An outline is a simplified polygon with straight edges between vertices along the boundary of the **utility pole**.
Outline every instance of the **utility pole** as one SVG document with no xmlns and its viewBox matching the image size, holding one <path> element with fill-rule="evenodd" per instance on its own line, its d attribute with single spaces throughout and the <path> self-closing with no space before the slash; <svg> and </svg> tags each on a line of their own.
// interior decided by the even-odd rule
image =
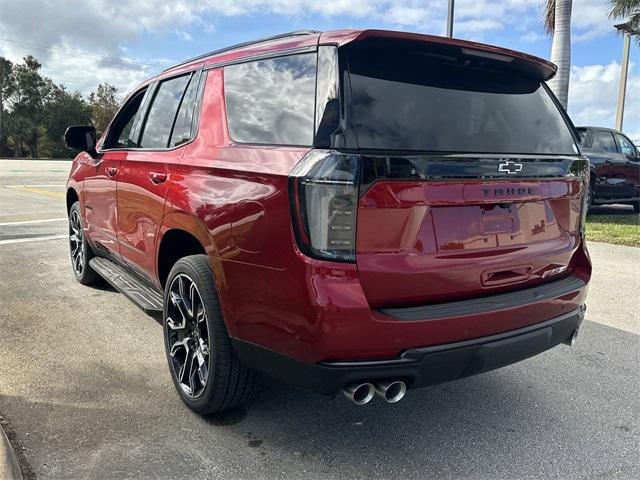
<svg viewBox="0 0 640 480">
<path fill-rule="evenodd" d="M 448 3 L 448 7 L 447 28 L 447 37 L 452 38 L 453 36 L 453 32 L 454 10 L 454 0 L 449 0 Z"/>
<path fill-rule="evenodd" d="M 624 108 L 626 92 L 627 79 L 628 73 L 629 55 L 631 39 L 631 34 L 634 33 L 630 26 L 627 24 L 614 25 L 617 30 L 623 33 L 623 52 L 621 64 L 621 71 L 615 124 L 615 129 L 621 131 L 623 126 Z"/>
</svg>

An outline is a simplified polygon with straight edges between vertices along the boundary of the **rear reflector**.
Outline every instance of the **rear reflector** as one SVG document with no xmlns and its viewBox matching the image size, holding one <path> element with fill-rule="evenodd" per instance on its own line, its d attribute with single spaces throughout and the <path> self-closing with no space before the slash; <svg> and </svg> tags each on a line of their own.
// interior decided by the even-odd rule
<svg viewBox="0 0 640 480">
<path fill-rule="evenodd" d="M 297 242 L 301 251 L 312 257 L 327 260 L 349 262 L 355 262 L 355 235 L 358 194 L 358 176 L 360 156 L 327 150 L 311 150 L 292 171 L 289 178 L 289 190 L 293 224 Z"/>
</svg>

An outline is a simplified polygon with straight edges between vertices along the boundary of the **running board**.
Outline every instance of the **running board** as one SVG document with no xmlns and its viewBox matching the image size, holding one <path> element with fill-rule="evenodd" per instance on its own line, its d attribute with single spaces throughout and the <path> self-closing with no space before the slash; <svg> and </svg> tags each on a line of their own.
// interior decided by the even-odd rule
<svg viewBox="0 0 640 480">
<path fill-rule="evenodd" d="M 130 300 L 141 308 L 145 313 L 153 313 L 162 312 L 163 308 L 163 297 L 161 293 L 155 289 L 150 287 L 144 283 L 135 275 L 129 272 L 119 265 L 103 257 L 93 257 L 89 263 L 91 268 L 103 278 L 112 286 L 123 294 Z"/>
</svg>

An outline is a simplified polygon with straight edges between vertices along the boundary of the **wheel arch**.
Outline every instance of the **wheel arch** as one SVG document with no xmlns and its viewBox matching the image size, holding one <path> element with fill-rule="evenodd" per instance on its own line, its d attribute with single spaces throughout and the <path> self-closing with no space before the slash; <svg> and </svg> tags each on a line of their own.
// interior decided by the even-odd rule
<svg viewBox="0 0 640 480">
<path fill-rule="evenodd" d="M 180 212 L 175 212 L 164 217 L 156 250 L 156 275 L 160 286 L 164 288 L 167 278 L 172 267 L 179 259 L 189 255 L 202 254 L 207 255 L 212 263 L 214 278 L 217 284 L 219 267 L 215 261 L 215 248 L 208 231 L 199 218 Z"/>
<path fill-rule="evenodd" d="M 75 202 L 79 201 L 79 196 L 76 190 L 72 187 L 71 187 L 67 189 L 66 196 L 66 207 L 67 213 L 68 215 L 72 206 Z"/>
</svg>

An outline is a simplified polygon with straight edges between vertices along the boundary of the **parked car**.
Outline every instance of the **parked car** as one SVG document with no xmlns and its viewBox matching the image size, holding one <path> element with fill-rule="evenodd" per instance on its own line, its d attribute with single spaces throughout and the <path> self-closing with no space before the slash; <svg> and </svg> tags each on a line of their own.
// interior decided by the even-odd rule
<svg viewBox="0 0 640 480">
<path fill-rule="evenodd" d="M 77 281 L 88 285 L 100 275 L 145 310 L 161 313 L 169 369 L 179 395 L 189 408 L 203 414 L 225 410 L 249 400 L 259 371 L 329 396 L 341 392 L 359 405 L 375 396 L 396 403 L 410 389 L 464 377 L 511 364 L 563 343 L 572 344 L 583 319 L 591 266 L 584 239 L 585 194 L 589 162 L 580 154 L 570 121 L 545 83 L 557 71 L 553 64 L 532 56 L 487 45 L 418 34 L 371 30 L 346 30 L 329 32 L 301 31 L 227 48 L 176 65 L 136 87 L 97 143 L 93 127 L 73 126 L 66 131 L 67 146 L 82 150 L 74 160 L 67 186 L 71 259 Z"/>
<path fill-rule="evenodd" d="M 635 213 L 640 213 L 640 151 L 626 135 L 616 130 L 599 127 L 577 127 L 584 155 L 589 158 L 591 174 L 588 202 L 589 206 L 609 204 L 628 204 L 633 206 Z"/>
</svg>

